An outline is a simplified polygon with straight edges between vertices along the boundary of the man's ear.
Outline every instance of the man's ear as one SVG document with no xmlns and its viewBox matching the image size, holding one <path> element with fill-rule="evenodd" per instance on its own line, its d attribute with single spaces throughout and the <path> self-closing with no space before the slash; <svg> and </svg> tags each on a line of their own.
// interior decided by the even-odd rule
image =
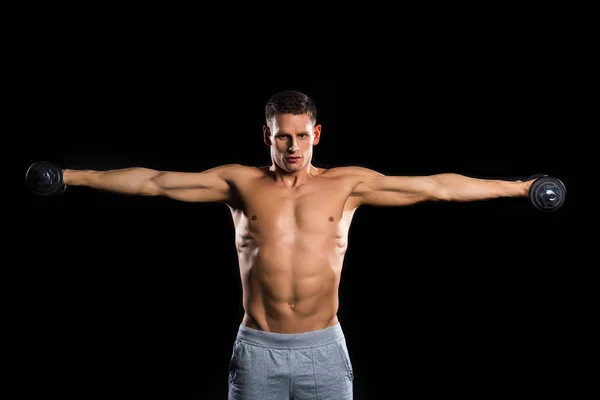
<svg viewBox="0 0 600 400">
<path fill-rule="evenodd" d="M 319 143 L 321 131 L 322 128 L 320 124 L 318 125 L 316 125 L 313 129 L 314 140 L 313 141 L 313 145 L 317 145 Z"/>
<path fill-rule="evenodd" d="M 271 146 L 272 142 L 271 141 L 271 133 L 269 128 L 265 125 L 264 127 L 263 125 L 263 138 L 265 145 L 270 146 Z"/>
</svg>

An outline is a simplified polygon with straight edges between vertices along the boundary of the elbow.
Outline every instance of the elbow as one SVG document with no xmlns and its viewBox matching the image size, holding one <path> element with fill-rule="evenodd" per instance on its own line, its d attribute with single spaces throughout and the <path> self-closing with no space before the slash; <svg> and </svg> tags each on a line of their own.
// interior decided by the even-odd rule
<svg viewBox="0 0 600 400">
<path fill-rule="evenodd" d="M 139 194 L 143 196 L 157 196 L 162 195 L 162 193 L 159 188 L 154 185 L 149 183 L 145 183 L 139 190 Z"/>
<path fill-rule="evenodd" d="M 452 192 L 445 187 L 441 186 L 437 186 L 435 189 L 430 192 L 428 197 L 433 201 L 448 202 L 454 201 L 455 197 Z"/>
<path fill-rule="evenodd" d="M 156 175 L 143 181 L 139 189 L 139 193 L 144 196 L 157 196 L 164 195 L 164 191 L 161 187 L 157 178 L 159 178 L 162 173 L 160 172 Z"/>
</svg>

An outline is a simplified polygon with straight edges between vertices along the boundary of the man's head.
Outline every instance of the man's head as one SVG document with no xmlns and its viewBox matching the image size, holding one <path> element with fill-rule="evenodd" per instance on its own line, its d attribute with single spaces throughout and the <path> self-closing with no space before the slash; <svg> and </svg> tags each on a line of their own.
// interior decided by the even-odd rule
<svg viewBox="0 0 600 400">
<path fill-rule="evenodd" d="M 293 172 L 301 170 L 311 161 L 313 152 L 312 146 L 318 144 L 320 138 L 321 126 L 316 123 L 317 112 L 315 102 L 304 93 L 291 90 L 286 90 L 274 94 L 267 103 L 265 109 L 265 116 L 266 124 L 263 128 L 263 133 L 265 144 L 270 147 L 272 160 L 278 167 L 288 172 Z"/>
</svg>

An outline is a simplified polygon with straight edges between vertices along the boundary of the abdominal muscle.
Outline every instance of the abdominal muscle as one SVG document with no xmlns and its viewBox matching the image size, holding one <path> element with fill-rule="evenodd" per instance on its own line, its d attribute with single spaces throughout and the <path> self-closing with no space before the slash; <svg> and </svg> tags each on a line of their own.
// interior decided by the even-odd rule
<svg viewBox="0 0 600 400">
<path fill-rule="evenodd" d="M 287 333 L 298 333 L 327 328 L 337 323 L 338 289 L 343 259 L 343 251 L 340 239 L 331 234 L 318 234 L 273 232 L 261 238 L 245 237 L 238 245 L 245 315 L 242 324 L 251 328 L 270 332 Z"/>
</svg>

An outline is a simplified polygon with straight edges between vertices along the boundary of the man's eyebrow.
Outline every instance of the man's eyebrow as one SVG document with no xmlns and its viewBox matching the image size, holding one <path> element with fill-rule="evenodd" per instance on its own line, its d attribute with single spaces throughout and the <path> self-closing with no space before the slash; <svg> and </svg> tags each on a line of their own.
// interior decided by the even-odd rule
<svg viewBox="0 0 600 400">
<path fill-rule="evenodd" d="M 275 135 L 282 136 L 286 135 L 290 136 L 291 134 L 284 132 L 279 132 Z M 309 132 L 307 131 L 303 131 L 305 132 L 301 132 L 297 133 L 297 135 L 304 134 L 309 134 Z"/>
</svg>

